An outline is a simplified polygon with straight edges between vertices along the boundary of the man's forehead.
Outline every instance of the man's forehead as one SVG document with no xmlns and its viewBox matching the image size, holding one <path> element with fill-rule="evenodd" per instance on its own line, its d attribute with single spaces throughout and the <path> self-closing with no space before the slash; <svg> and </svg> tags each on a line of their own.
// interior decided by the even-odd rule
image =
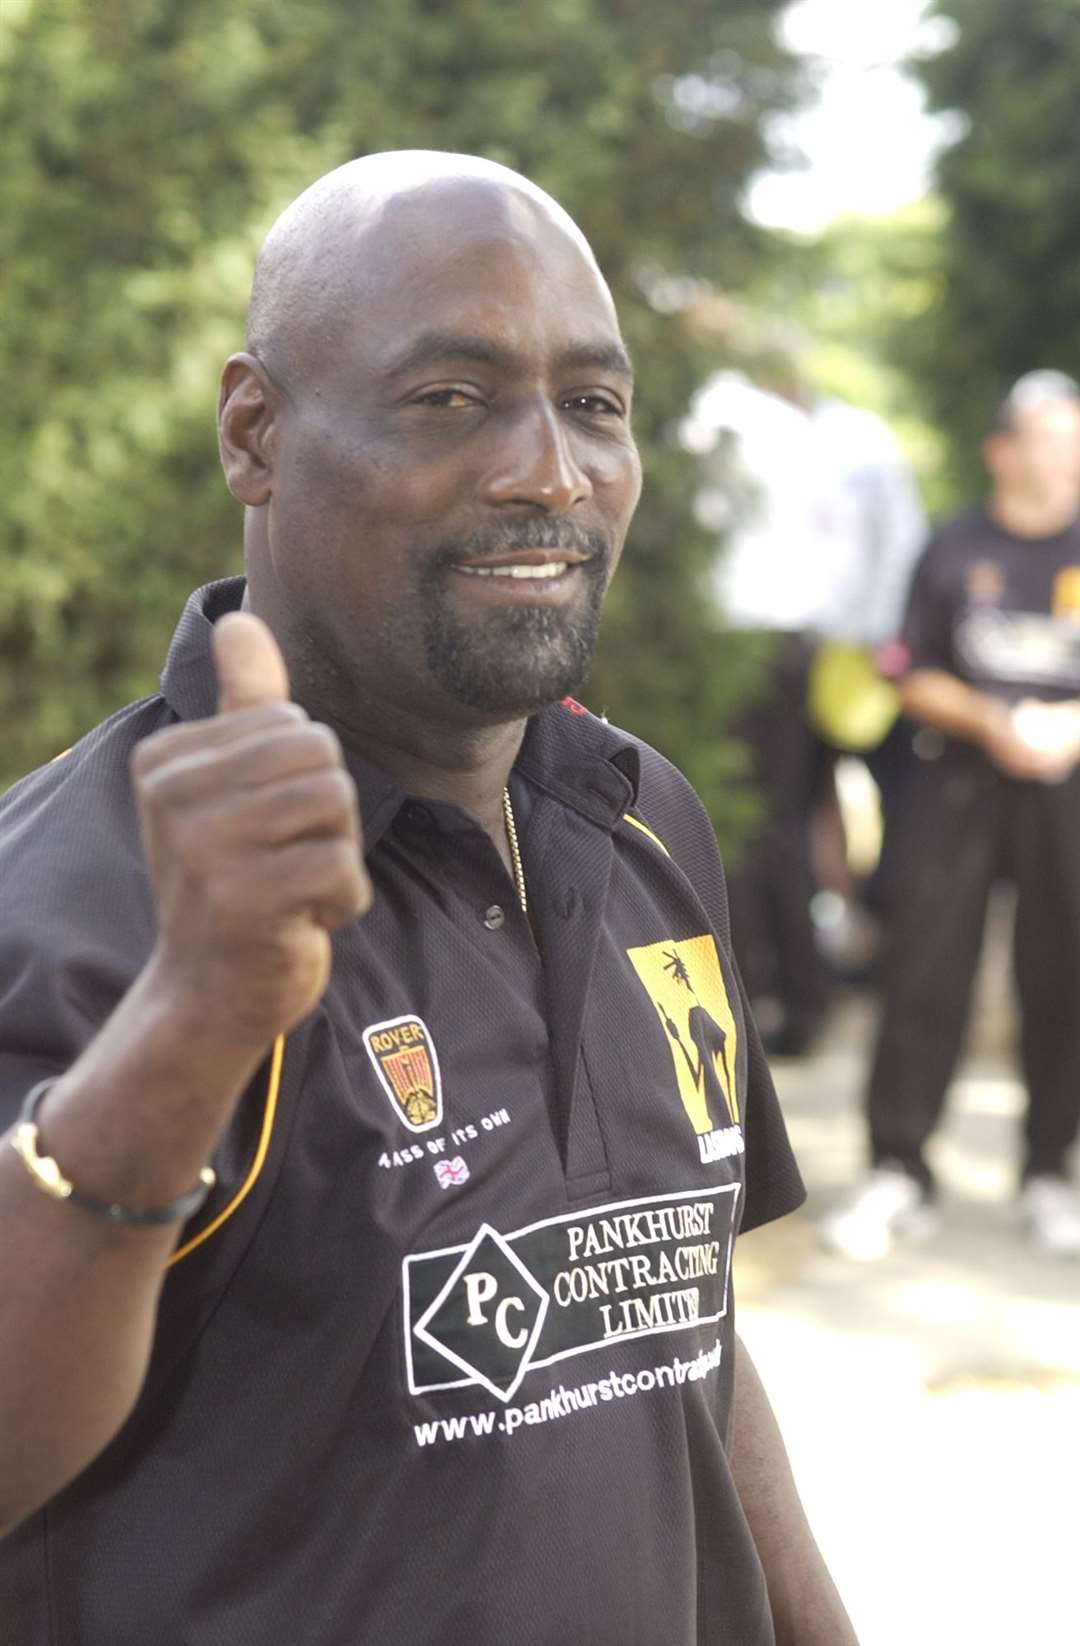
<svg viewBox="0 0 1080 1646">
<path fill-rule="evenodd" d="M 376 221 L 367 221 L 352 242 L 342 294 L 350 319 L 362 328 L 382 369 L 394 371 L 463 355 L 497 365 L 533 345 L 566 364 L 593 364 L 630 374 L 612 297 L 593 259 L 557 224 L 534 210 L 532 202 L 502 195 L 397 203 Z"/>
<path fill-rule="evenodd" d="M 549 277 L 608 293 L 588 244 L 566 214 L 549 210 L 545 197 L 529 195 L 513 186 L 483 178 L 438 178 L 389 198 L 377 210 L 363 209 L 346 232 L 347 254 L 359 277 L 397 289 L 403 281 L 448 281 L 464 277 L 490 254 L 543 266 Z"/>
<path fill-rule="evenodd" d="M 1080 429 L 1080 402 L 1066 399 L 1054 400 L 1048 399 L 1022 408 L 1015 416 L 1015 427 L 1018 433 L 1036 439 L 1043 435 L 1076 434 Z"/>
<path fill-rule="evenodd" d="M 500 322 L 520 340 L 531 314 L 545 334 L 548 354 L 564 310 L 562 349 L 578 345 L 614 349 L 621 346 L 615 306 L 586 239 L 562 208 L 534 184 L 505 169 L 465 157 L 405 155 L 349 164 L 312 187 L 282 217 L 269 236 L 256 277 L 249 328 L 250 346 L 264 357 L 313 361 L 363 333 L 369 362 L 382 364 L 425 331 L 470 334 L 498 332 Z"/>
<path fill-rule="evenodd" d="M 385 356 L 383 368 L 388 376 L 402 377 L 417 369 L 463 361 L 499 368 L 512 368 L 522 363 L 521 352 L 512 341 L 483 330 L 441 329 L 435 326 L 424 326 L 413 335 L 399 341 L 399 346 Z M 594 370 L 632 380 L 633 368 L 625 347 L 616 335 L 601 330 L 591 335 L 558 337 L 550 351 L 550 364 L 560 371 Z"/>
</svg>

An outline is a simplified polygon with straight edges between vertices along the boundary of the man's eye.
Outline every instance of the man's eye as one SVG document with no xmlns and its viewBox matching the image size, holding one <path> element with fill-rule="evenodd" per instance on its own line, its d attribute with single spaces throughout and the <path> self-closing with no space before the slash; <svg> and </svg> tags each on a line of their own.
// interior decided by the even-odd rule
<svg viewBox="0 0 1080 1646">
<path fill-rule="evenodd" d="M 454 409 L 472 407 L 478 403 L 476 397 L 460 389 L 449 387 L 426 391 L 414 397 L 415 404 Z"/>
<path fill-rule="evenodd" d="M 624 415 L 622 406 L 618 401 L 607 395 L 596 393 L 581 393 L 568 396 L 563 403 L 571 409 L 589 414 L 604 414 L 617 417 Z"/>
</svg>

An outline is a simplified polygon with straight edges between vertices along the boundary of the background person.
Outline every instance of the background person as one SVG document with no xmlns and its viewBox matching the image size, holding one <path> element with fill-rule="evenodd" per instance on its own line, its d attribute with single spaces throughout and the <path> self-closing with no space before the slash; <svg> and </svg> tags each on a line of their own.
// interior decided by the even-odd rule
<svg viewBox="0 0 1080 1646">
<path fill-rule="evenodd" d="M 827 1216 L 820 1227 L 825 1244 L 853 1258 L 882 1256 L 896 1239 L 926 1236 L 938 1226 L 934 1179 L 924 1151 L 937 1123 L 961 1047 L 991 888 L 1003 876 L 1016 884 L 1015 968 L 1022 1023 L 1020 1058 L 1028 1096 L 1023 1126 L 1020 1209 L 1034 1239 L 1050 1253 L 1080 1255 L 1080 1216 L 1066 1170 L 1080 1115 L 1080 674 L 1080 390 L 1058 372 L 1035 372 L 1019 380 L 1004 401 L 983 451 L 992 486 L 986 506 L 962 515 L 937 532 L 917 570 L 904 629 L 909 664 L 900 684 L 905 712 L 938 735 L 915 774 L 899 852 L 899 887 L 883 972 L 883 1009 L 867 1095 L 871 1171 L 846 1203 Z"/>
<path fill-rule="evenodd" d="M 871 653 L 896 636 L 910 573 L 926 531 L 912 472 L 891 432 L 875 414 L 815 392 L 796 359 L 788 353 L 765 364 L 771 388 L 757 387 L 736 371 L 718 372 L 695 396 L 684 430 L 684 442 L 701 454 L 703 484 L 696 503 L 699 519 L 722 537 L 712 585 L 725 618 L 732 626 L 770 636 L 774 643 L 764 688 L 734 728 L 751 755 L 764 815 L 731 874 L 733 938 L 751 999 L 777 1014 L 764 1028 L 767 1050 L 798 1056 L 811 1048 L 825 1019 L 831 969 L 822 953 L 810 906 L 824 865 L 845 893 L 852 889 L 843 867 L 844 841 L 833 789 L 834 750 L 812 726 L 808 698 L 824 646 L 865 653 L 864 668 L 873 681 Z M 889 740 L 881 775 L 890 777 L 902 759 Z"/>
</svg>

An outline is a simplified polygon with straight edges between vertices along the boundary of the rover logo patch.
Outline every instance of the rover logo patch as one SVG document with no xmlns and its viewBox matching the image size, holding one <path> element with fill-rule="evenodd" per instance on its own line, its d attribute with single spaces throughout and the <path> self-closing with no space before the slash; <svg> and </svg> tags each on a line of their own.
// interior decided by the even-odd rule
<svg viewBox="0 0 1080 1646">
<path fill-rule="evenodd" d="M 371 1026 L 364 1031 L 363 1041 L 381 1085 L 399 1117 L 411 1132 L 422 1132 L 443 1124 L 443 1106 L 441 1080 L 437 1057 L 431 1035 L 421 1018 L 410 1014 Z"/>
</svg>

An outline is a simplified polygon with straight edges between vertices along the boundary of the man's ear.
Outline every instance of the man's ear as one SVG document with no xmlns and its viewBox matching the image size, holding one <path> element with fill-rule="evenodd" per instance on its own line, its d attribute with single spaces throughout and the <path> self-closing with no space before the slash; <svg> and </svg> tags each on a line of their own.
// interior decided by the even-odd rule
<svg viewBox="0 0 1080 1646">
<path fill-rule="evenodd" d="M 983 439 L 981 450 L 984 466 L 992 480 L 996 481 L 1004 475 L 1007 469 L 1012 447 L 1012 437 L 1007 431 L 995 430 Z"/>
<path fill-rule="evenodd" d="M 242 504 L 257 507 L 265 504 L 271 495 L 273 463 L 276 444 L 275 416 L 280 397 L 260 362 L 252 354 L 240 353 L 230 357 L 223 370 L 218 406 L 218 432 L 221 461 L 230 492 Z"/>
</svg>

